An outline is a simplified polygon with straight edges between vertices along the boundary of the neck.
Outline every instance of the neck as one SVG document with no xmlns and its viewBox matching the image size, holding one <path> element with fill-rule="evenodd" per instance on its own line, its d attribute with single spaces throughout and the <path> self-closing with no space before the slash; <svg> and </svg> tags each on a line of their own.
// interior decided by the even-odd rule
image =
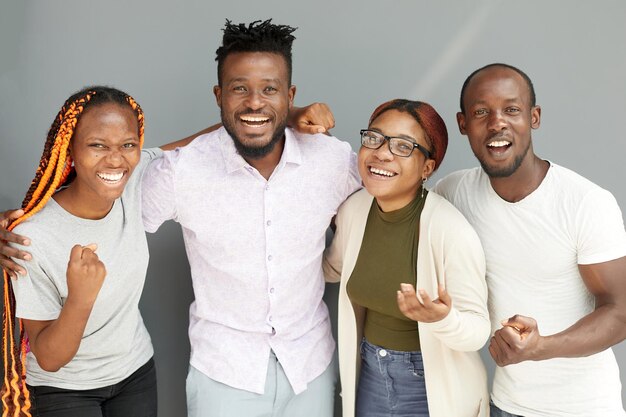
<svg viewBox="0 0 626 417">
<path fill-rule="evenodd" d="M 401 209 L 409 205 L 417 196 L 421 191 L 421 185 L 415 192 L 405 196 L 399 198 L 397 197 L 391 199 L 387 199 L 376 197 L 376 202 L 380 209 L 385 213 Z"/>
<path fill-rule="evenodd" d="M 92 196 L 86 196 L 77 189 L 76 184 L 72 184 L 67 188 L 60 191 L 53 195 L 54 200 L 67 212 L 77 217 L 90 220 L 98 220 L 103 218 L 109 213 L 113 206 L 114 201 L 106 200 Z"/>
<path fill-rule="evenodd" d="M 537 189 L 547 174 L 549 167 L 549 163 L 541 159 L 532 153 L 530 157 L 511 175 L 507 177 L 490 177 L 490 182 L 495 192 L 504 200 L 512 203 L 520 201 L 529 195 Z"/>
<path fill-rule="evenodd" d="M 259 158 L 244 157 L 244 161 L 245 160 L 252 166 L 268 181 L 270 177 L 280 161 L 284 149 L 285 141 L 285 136 L 279 141 L 277 142 L 272 150 L 267 154 Z"/>
</svg>

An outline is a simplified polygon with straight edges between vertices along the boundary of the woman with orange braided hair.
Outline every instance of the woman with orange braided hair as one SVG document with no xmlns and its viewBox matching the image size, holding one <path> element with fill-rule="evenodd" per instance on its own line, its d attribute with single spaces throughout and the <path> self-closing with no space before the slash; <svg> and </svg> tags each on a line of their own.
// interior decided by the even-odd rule
<svg viewBox="0 0 626 417">
<path fill-rule="evenodd" d="M 149 161 L 160 155 L 160 150 L 140 151 L 143 140 L 143 113 L 133 98 L 116 89 L 98 86 L 84 89 L 68 99 L 51 126 L 36 175 L 22 205 L 23 215 L 14 221 L 9 228 L 32 237 L 32 259 L 27 262 L 19 261 L 28 274 L 16 280 L 5 279 L 4 349 L 3 354 L 5 379 L 1 393 L 3 416 L 77 416 L 86 417 L 115 416 L 156 417 L 156 379 L 151 341 L 140 314 L 138 304 L 147 270 L 148 250 L 140 210 L 140 179 Z"/>
<path fill-rule="evenodd" d="M 328 281 L 340 281 L 338 316 L 338 348 L 344 417 L 410 416 L 415 417 L 485 417 L 489 411 L 486 372 L 477 352 L 488 339 L 490 330 L 485 279 L 485 259 L 479 239 L 465 218 L 445 199 L 425 189 L 424 183 L 442 161 L 446 152 L 448 137 L 444 122 L 432 106 L 422 102 L 396 99 L 382 104 L 373 113 L 367 128 L 361 131 L 361 147 L 358 154 L 358 167 L 365 189 L 354 193 L 338 210 L 335 237 L 324 258 L 324 271 Z"/>
</svg>

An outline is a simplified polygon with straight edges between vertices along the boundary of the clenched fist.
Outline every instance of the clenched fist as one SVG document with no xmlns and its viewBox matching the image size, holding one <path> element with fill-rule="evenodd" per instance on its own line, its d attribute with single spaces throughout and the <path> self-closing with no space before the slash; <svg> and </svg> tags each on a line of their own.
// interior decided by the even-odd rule
<svg viewBox="0 0 626 417">
<path fill-rule="evenodd" d="M 76 245 L 72 248 L 69 261 L 66 275 L 68 288 L 68 297 L 85 306 L 92 307 L 103 284 L 106 274 L 106 270 L 105 266 L 99 259 L 96 253 L 97 245 L 91 244 L 86 246 Z"/>
</svg>

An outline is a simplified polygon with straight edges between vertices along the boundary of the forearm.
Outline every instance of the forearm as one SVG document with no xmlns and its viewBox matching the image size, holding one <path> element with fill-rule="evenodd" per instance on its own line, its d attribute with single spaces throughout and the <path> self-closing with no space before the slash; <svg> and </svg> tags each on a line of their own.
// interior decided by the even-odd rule
<svg viewBox="0 0 626 417">
<path fill-rule="evenodd" d="M 163 151 L 173 150 L 177 148 L 186 146 L 196 138 L 201 135 L 205 134 L 210 133 L 220 128 L 223 124 L 219 123 L 206 128 L 187 137 L 161 146 L 160 147 Z"/>
<path fill-rule="evenodd" d="M 30 347 L 42 369 L 51 372 L 55 372 L 71 361 L 74 357 L 79 348 L 92 307 L 79 302 L 75 303 L 72 299 L 68 298 L 66 303 L 62 309 L 59 317 L 37 334 L 36 338 L 29 341 Z"/>
<path fill-rule="evenodd" d="M 476 351 L 482 348 L 488 340 L 490 333 L 490 323 L 488 318 L 483 315 L 472 312 L 461 312 L 454 308 L 454 303 L 451 311 L 445 318 L 440 321 L 431 323 L 421 323 L 421 325 L 427 328 L 444 344 L 451 349 L 459 351 Z"/>
<path fill-rule="evenodd" d="M 615 304 L 607 304 L 601 306 L 565 330 L 556 334 L 543 337 L 536 360 L 541 360 L 562 357 L 567 358 L 588 356 L 605 350 L 617 344 L 626 339 L 626 311 Z"/>
</svg>

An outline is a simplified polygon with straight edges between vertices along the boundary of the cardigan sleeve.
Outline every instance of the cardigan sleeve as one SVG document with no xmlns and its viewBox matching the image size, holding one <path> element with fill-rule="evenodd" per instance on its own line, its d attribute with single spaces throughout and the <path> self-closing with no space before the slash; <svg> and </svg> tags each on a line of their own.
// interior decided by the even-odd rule
<svg viewBox="0 0 626 417">
<path fill-rule="evenodd" d="M 449 348 L 460 351 L 477 351 L 484 345 L 490 335 L 490 324 L 487 306 L 486 264 L 482 245 L 475 231 L 463 216 L 446 201 L 438 206 L 429 223 L 431 229 L 431 258 L 435 264 L 436 278 L 439 283 L 443 283 L 451 297 L 452 305 L 450 313 L 442 320 L 432 323 L 420 323 L 427 328 Z"/>
</svg>

